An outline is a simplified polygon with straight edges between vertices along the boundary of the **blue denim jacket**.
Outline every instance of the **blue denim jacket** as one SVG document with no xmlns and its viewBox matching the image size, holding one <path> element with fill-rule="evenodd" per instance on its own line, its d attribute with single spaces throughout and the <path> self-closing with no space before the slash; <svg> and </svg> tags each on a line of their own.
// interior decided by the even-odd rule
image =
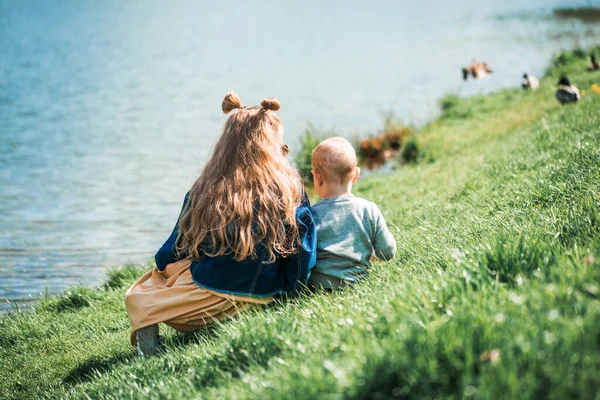
<svg viewBox="0 0 600 400">
<path fill-rule="evenodd" d="M 260 246 L 257 250 L 257 258 L 237 261 L 228 255 L 213 257 L 205 257 L 200 260 L 193 260 L 190 269 L 194 281 L 197 285 L 217 292 L 257 297 L 264 297 L 295 292 L 305 285 L 316 262 L 316 235 L 313 217 L 307 196 L 304 195 L 303 201 L 296 211 L 296 216 L 300 233 L 301 245 L 298 249 L 297 254 L 287 257 L 277 257 L 273 263 L 266 264 L 261 261 L 265 258 L 265 251 Z M 155 258 L 157 268 L 162 271 L 167 265 L 185 257 L 176 257 L 175 247 L 179 226 L 179 218 L 170 236 L 157 252 Z M 189 196 L 189 191 L 185 197 L 180 216 L 186 206 Z"/>
</svg>

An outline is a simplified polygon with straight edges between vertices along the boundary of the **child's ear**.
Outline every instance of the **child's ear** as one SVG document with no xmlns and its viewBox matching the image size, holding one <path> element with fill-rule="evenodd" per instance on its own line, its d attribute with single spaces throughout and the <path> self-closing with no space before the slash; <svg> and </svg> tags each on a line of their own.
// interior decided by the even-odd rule
<svg viewBox="0 0 600 400">
<path fill-rule="evenodd" d="M 353 184 L 356 183 L 360 175 L 360 168 L 356 166 L 354 174 L 352 181 Z"/>
<path fill-rule="evenodd" d="M 312 176 L 313 176 L 313 180 L 315 183 L 316 184 L 320 185 L 321 183 L 321 178 L 319 172 L 314 170 L 311 170 Z"/>
</svg>

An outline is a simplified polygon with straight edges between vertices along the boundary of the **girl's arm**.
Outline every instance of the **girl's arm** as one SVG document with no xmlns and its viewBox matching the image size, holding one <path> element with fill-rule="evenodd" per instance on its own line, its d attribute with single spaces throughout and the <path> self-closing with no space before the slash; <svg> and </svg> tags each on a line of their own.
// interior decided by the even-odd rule
<svg viewBox="0 0 600 400">
<path fill-rule="evenodd" d="M 174 228 L 170 236 L 160 248 L 155 255 L 155 260 L 157 268 L 162 272 L 168 264 L 175 262 L 182 258 L 177 256 L 175 247 L 178 234 L 179 226 L 179 220 L 187 204 L 189 196 L 189 191 L 185 197 L 180 213 Z"/>
<path fill-rule="evenodd" d="M 284 273 L 284 278 L 288 292 L 296 292 L 307 283 L 310 273 L 316 262 L 316 231 L 313 217 L 308 198 L 305 192 L 302 202 L 296 211 L 296 218 L 299 230 L 300 245 L 298 249 L 298 253 L 288 258 Z"/>
</svg>

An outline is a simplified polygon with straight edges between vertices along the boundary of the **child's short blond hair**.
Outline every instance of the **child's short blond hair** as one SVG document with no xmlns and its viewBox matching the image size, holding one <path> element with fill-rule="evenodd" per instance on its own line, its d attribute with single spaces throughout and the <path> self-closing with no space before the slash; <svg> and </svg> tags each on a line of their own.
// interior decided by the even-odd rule
<svg viewBox="0 0 600 400">
<path fill-rule="evenodd" d="M 312 157 L 312 164 L 313 170 L 317 171 L 325 182 L 338 182 L 343 184 L 349 181 L 352 177 L 357 165 L 357 159 L 355 151 L 352 145 L 345 139 L 341 137 L 332 137 L 323 141 L 313 150 Z"/>
</svg>

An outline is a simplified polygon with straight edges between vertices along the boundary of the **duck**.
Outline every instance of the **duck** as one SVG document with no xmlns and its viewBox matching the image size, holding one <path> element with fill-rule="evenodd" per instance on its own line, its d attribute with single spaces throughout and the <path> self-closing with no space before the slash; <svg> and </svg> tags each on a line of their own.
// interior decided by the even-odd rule
<svg viewBox="0 0 600 400">
<path fill-rule="evenodd" d="M 534 76 L 524 73 L 523 75 L 523 79 L 522 88 L 525 89 L 529 89 L 536 90 L 539 86 L 539 80 Z"/>
<path fill-rule="evenodd" d="M 555 96 L 559 102 L 563 105 L 569 103 L 576 102 L 580 99 L 580 94 L 579 90 L 575 86 L 571 84 L 567 76 L 562 76 L 558 83 L 558 88 L 556 91 Z"/>
<path fill-rule="evenodd" d="M 587 68 L 588 71 L 600 70 L 600 64 L 596 59 L 594 54 L 591 54 L 590 57 L 590 64 Z"/>
<path fill-rule="evenodd" d="M 470 74 L 474 79 L 480 79 L 492 73 L 492 70 L 490 66 L 487 62 L 478 62 L 474 59 L 471 64 L 467 67 L 462 68 L 463 78 L 466 82 Z"/>
</svg>

